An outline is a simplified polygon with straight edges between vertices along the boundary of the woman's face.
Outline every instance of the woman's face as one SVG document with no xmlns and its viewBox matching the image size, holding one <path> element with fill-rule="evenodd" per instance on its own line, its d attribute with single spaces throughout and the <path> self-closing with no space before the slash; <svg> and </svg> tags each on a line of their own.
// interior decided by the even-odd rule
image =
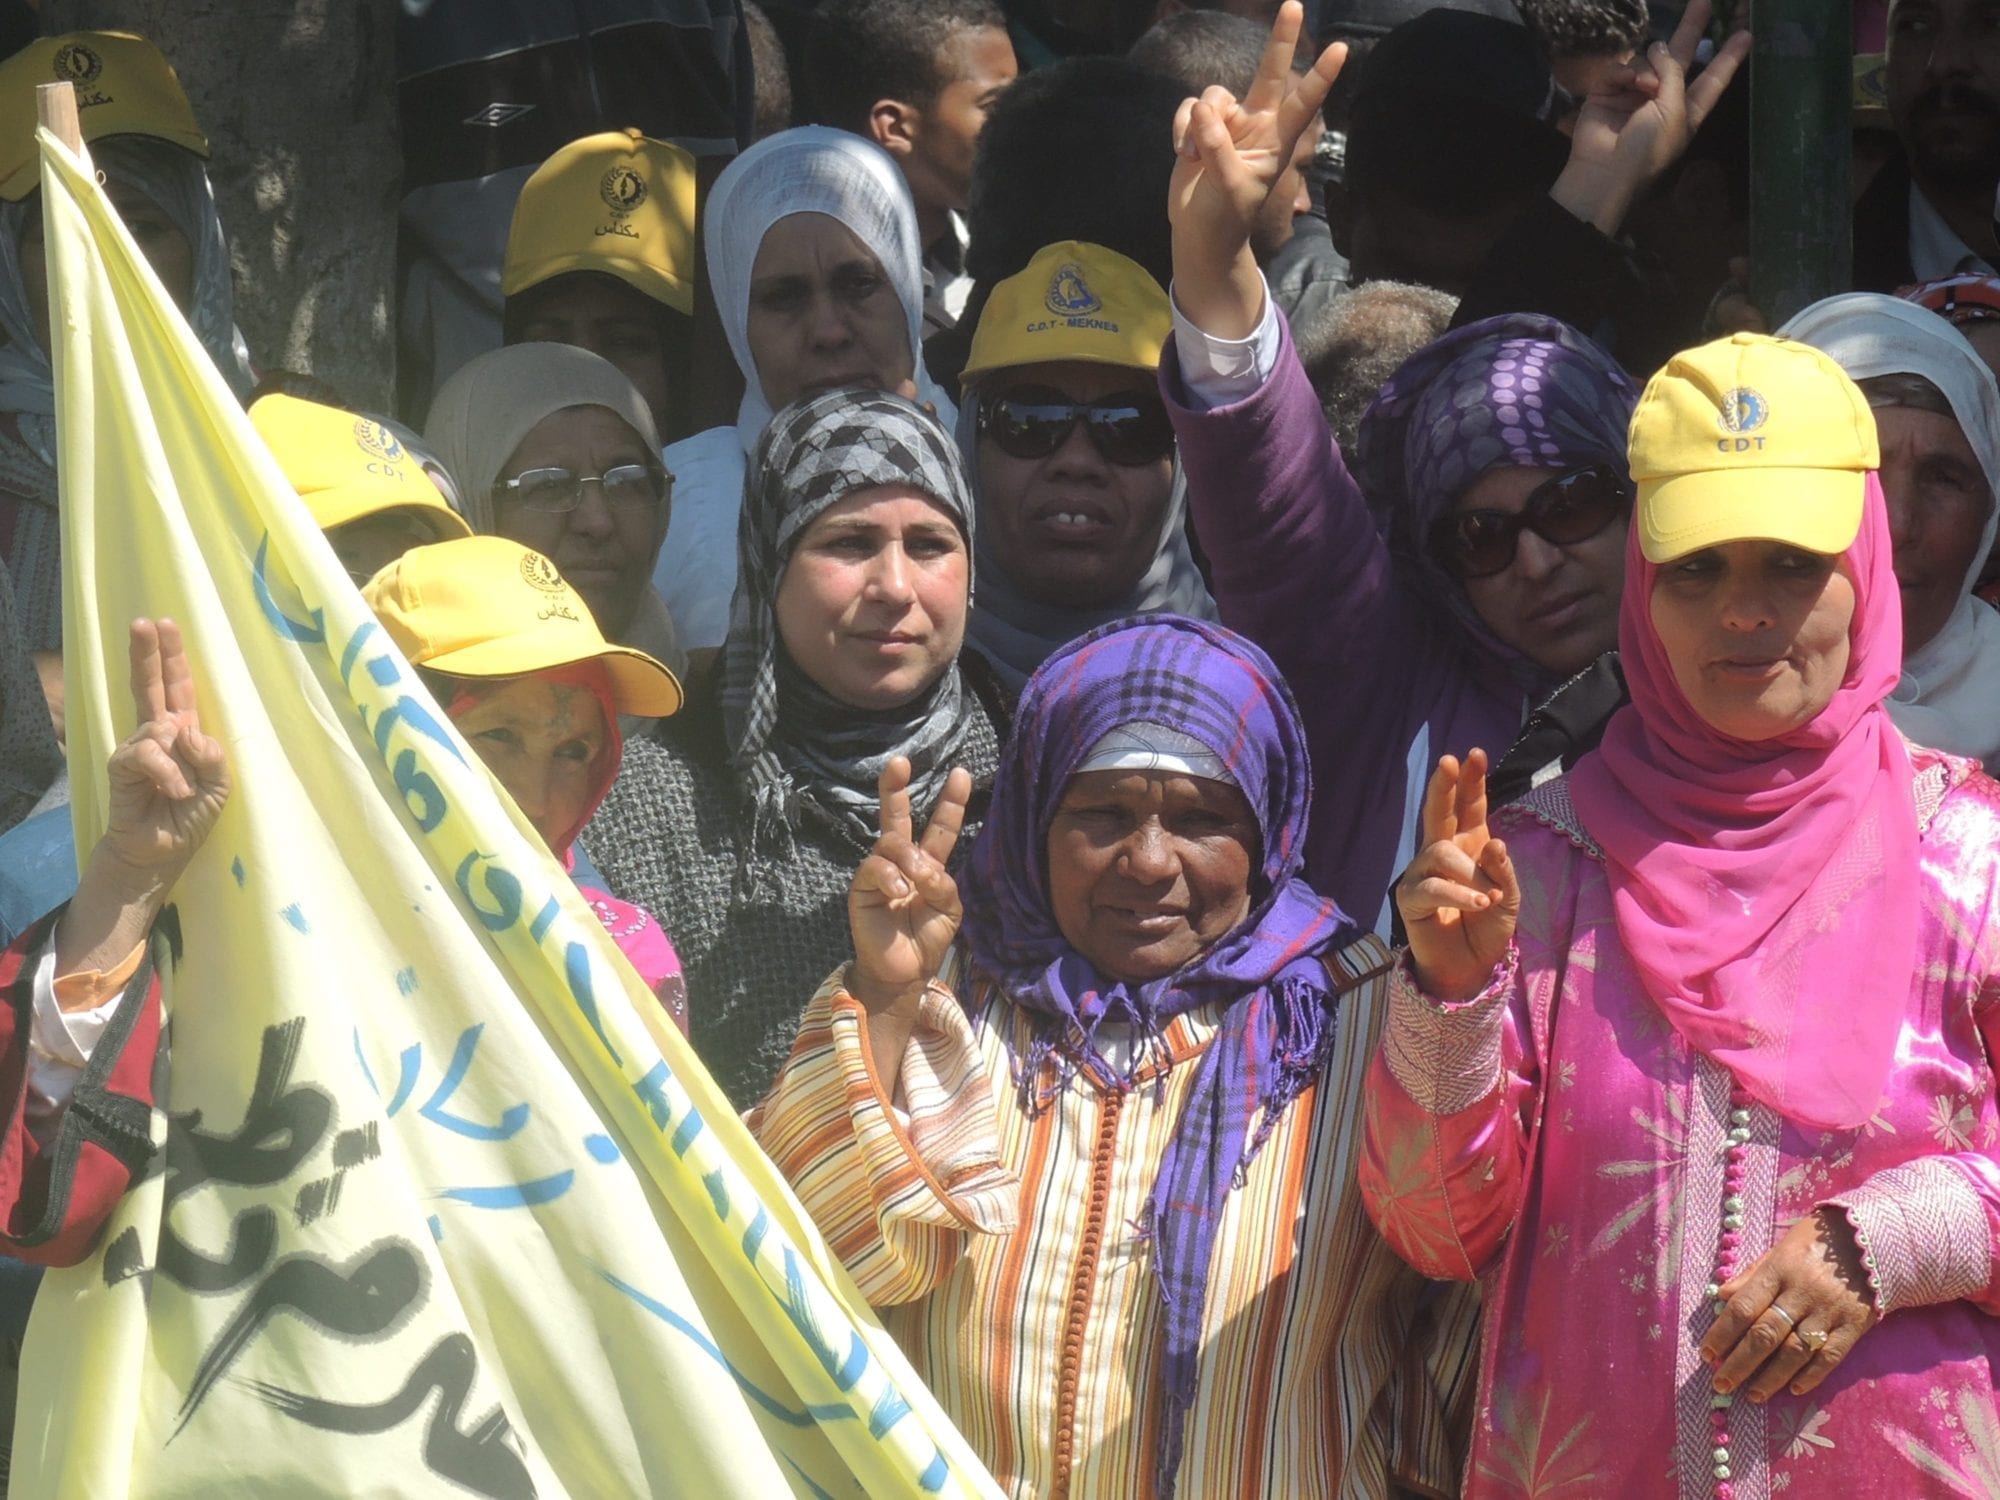
<svg viewBox="0 0 2000 1500">
<path fill-rule="evenodd" d="M 760 389 L 774 411 L 803 396 L 847 384 L 893 391 L 912 377 L 914 366 L 906 312 L 886 272 L 870 249 L 839 220 L 819 213 L 797 213 L 778 220 L 764 235 L 751 272 L 746 335 Z"/>
<path fill-rule="evenodd" d="M 561 852 L 559 845 L 590 812 L 601 778 L 597 765 L 607 746 L 608 732 L 602 705 L 588 687 L 531 676 L 504 681 L 493 687 L 476 687 L 478 700 L 454 717 L 456 726 L 554 852 Z"/>
<path fill-rule="evenodd" d="M 190 310 L 193 292 L 194 253 L 191 244 L 168 214 L 135 188 L 113 178 L 106 183 L 106 194 L 174 302 L 184 315 Z M 21 269 L 36 336 L 45 352 L 49 349 L 49 312 L 44 227 L 38 213 L 27 221 L 19 248 Z"/>
<path fill-rule="evenodd" d="M 1246 800 L 1234 785 L 1199 777 L 1128 770 L 1079 773 L 1068 782 L 1046 840 L 1048 884 L 1053 913 L 1064 940 L 1104 975 L 1129 983 L 1159 979 L 1187 965 L 1244 921 L 1251 904 L 1250 884 L 1260 854 L 1258 825 Z"/>
<path fill-rule="evenodd" d="M 1621 518 L 1581 542 L 1557 546 L 1525 527 L 1518 533 L 1513 561 L 1497 574 L 1461 582 L 1471 605 L 1497 638 L 1554 676 L 1567 678 L 1616 645 L 1627 523 Z M 1452 509 L 1459 514 L 1484 508 L 1517 515 L 1537 488 L 1558 471 L 1510 465 L 1487 470 L 1464 491 Z"/>
<path fill-rule="evenodd" d="M 978 447 L 982 522 L 994 562 L 1023 593 L 1041 602 L 1084 609 L 1104 606 L 1131 592 L 1156 559 L 1172 486 L 1172 453 L 1133 466 L 1107 460 L 1079 420 L 1054 451 L 1040 458 L 1019 458 L 1003 450 L 991 432 L 981 432 Z M 1077 361 L 1056 361 L 1011 368 L 983 378 L 980 399 L 1019 393 L 1083 403 L 1125 397 L 1155 406 L 1161 402 L 1153 376 L 1140 370 Z"/>
<path fill-rule="evenodd" d="M 669 319 L 681 316 L 608 274 L 587 272 L 556 276 L 518 295 L 525 308 L 519 320 L 518 341 L 562 343 L 585 349 L 612 363 L 631 382 L 651 411 L 656 429 L 665 435 L 677 419 L 672 387 L 677 373 L 672 369 L 666 331 Z"/>
<path fill-rule="evenodd" d="M 588 604 L 602 633 L 614 642 L 623 638 L 650 583 L 654 563 L 668 525 L 669 509 L 663 491 L 650 500 L 611 502 L 601 484 L 587 483 L 574 510 L 554 512 L 529 508 L 514 491 L 496 488 L 493 496 L 496 532 L 546 555 Z M 505 482 L 533 469 L 561 468 L 579 477 L 599 478 L 613 468 L 634 464 L 659 469 L 660 458 L 622 417 L 602 406 L 565 407 L 541 420 L 517 446 L 498 478 Z"/>
<path fill-rule="evenodd" d="M 1874 409 L 1880 448 L 1880 475 L 1890 523 L 1894 564 L 1902 600 L 1905 653 L 1915 652 L 1936 637 L 1959 606 L 1995 500 L 1978 459 L 1958 422 L 1948 415 L 1914 407 L 1889 406 Z"/>
<path fill-rule="evenodd" d="M 1721 734 L 1749 743 L 1773 739 L 1810 722 L 1831 701 L 1847 672 L 1856 595 L 1843 560 L 1770 541 L 1732 541 L 1660 565 L 1650 601 L 1651 618 L 1684 697 L 1701 718 Z"/>
<path fill-rule="evenodd" d="M 821 513 L 799 536 L 779 582 L 773 610 L 779 635 L 794 664 L 830 695 L 853 707 L 872 710 L 901 706 L 929 688 L 957 657 L 964 638 L 970 572 L 965 540 L 950 515 L 924 492 L 910 485 L 881 485 L 853 492 Z"/>
</svg>

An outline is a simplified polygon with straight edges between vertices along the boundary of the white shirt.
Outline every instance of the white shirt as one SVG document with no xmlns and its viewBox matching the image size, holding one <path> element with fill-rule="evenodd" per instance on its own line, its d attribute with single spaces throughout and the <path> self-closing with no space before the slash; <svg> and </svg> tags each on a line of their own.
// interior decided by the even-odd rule
<svg viewBox="0 0 2000 1500">
<path fill-rule="evenodd" d="M 123 998 L 122 989 L 91 1010 L 65 1013 L 58 1005 L 54 989 L 55 951 L 53 934 L 34 962 L 31 1021 L 26 1079 L 26 1122 L 33 1137 L 45 1147 L 54 1137 L 68 1103 L 98 1041 Z"/>
<path fill-rule="evenodd" d="M 1909 212 L 1908 251 L 1914 277 L 1919 281 L 1935 280 L 1964 270 L 1992 276 L 1996 269 L 1975 253 L 1953 230 L 1916 184 L 1912 182 L 1909 189 Z"/>
</svg>

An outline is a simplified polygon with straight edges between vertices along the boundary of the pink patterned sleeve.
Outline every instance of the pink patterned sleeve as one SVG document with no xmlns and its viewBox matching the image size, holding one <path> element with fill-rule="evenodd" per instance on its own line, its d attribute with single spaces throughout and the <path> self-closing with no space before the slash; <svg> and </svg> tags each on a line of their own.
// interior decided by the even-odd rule
<svg viewBox="0 0 2000 1500">
<path fill-rule="evenodd" d="M 1989 1314 L 2000 1315 L 2000 1160 L 1991 1149 L 1926 1155 L 1874 1173 L 1855 1188 L 1818 1205 L 1841 1209 L 1851 1225 L 1881 1313 L 1966 1298 Z M 1990 1069 L 2000 1057 L 2000 978 L 1989 978 L 1974 1012 Z"/>
<path fill-rule="evenodd" d="M 1427 1277 L 1456 1280 L 1476 1280 L 1497 1252 L 1520 1209 L 1524 1189 L 1527 1129 L 1538 1084 L 1516 1012 L 1524 997 L 1519 955 L 1511 949 L 1481 994 L 1461 1004 L 1440 1003 L 1421 993 L 1405 955 L 1391 977 L 1389 1008 L 1381 1047 L 1367 1079 L 1360 1184 L 1370 1215 L 1396 1252 Z"/>
</svg>

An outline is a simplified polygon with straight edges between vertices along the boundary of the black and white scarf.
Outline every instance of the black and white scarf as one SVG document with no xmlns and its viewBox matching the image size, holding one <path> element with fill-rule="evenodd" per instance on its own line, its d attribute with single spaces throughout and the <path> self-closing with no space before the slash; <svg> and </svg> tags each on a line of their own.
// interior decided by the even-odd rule
<svg viewBox="0 0 2000 1500">
<path fill-rule="evenodd" d="M 722 663 L 722 723 L 732 765 L 748 787 L 754 809 L 752 848 L 806 816 L 868 848 L 877 836 L 879 773 L 892 757 L 906 755 L 912 763 L 911 806 L 924 819 L 959 759 L 975 706 L 956 661 L 908 703 L 874 712 L 843 704 L 792 664 L 779 639 L 773 605 L 786 566 L 801 535 L 823 511 L 860 488 L 899 483 L 921 489 L 949 513 L 972 550 L 973 509 L 954 443 L 933 417 L 905 398 L 878 391 L 845 387 L 796 401 L 773 416 L 751 456 L 739 529 L 739 573 Z"/>
</svg>

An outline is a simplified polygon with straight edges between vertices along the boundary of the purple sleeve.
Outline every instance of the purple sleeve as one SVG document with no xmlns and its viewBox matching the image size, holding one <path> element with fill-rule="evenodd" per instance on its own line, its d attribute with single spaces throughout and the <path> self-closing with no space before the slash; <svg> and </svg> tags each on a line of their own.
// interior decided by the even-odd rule
<svg viewBox="0 0 2000 1500">
<path fill-rule="evenodd" d="M 1190 518 L 1211 570 L 1211 589 L 1224 623 L 1259 643 L 1288 678 L 1310 725 L 1317 717 L 1307 700 L 1337 694 L 1350 704 L 1362 676 L 1396 672 L 1408 632 L 1385 544 L 1324 420 L 1319 404 L 1281 320 L 1282 349 L 1269 380 L 1244 400 L 1206 410 L 1190 407 L 1175 348 L 1164 353 L 1160 367 L 1163 392 L 1175 427 L 1188 488 Z"/>
</svg>

